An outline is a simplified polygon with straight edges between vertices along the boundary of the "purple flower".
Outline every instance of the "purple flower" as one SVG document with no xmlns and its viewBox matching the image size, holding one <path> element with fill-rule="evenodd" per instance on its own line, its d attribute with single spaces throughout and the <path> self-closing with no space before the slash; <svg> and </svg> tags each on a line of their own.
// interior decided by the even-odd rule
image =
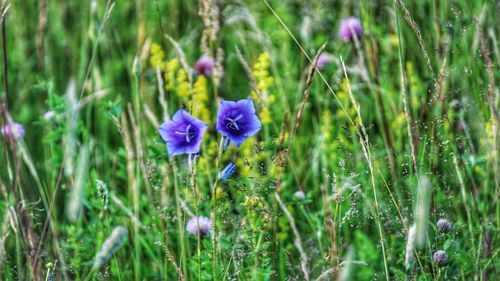
<svg viewBox="0 0 500 281">
<path fill-rule="evenodd" d="M 325 66 L 330 62 L 330 58 L 329 56 L 325 54 L 321 54 L 318 59 L 317 62 L 316 67 L 320 70 L 324 69 Z"/>
<path fill-rule="evenodd" d="M 162 124 L 159 128 L 159 132 L 162 138 L 166 143 L 167 149 L 170 156 L 173 156 L 183 154 L 195 154 L 199 152 L 204 134 L 207 128 L 207 124 L 200 120 L 195 118 L 181 108 L 174 115 L 172 119 Z"/>
<path fill-rule="evenodd" d="M 294 197 L 300 200 L 304 200 L 306 197 L 305 193 L 303 192 L 305 191 L 299 190 L 294 193 Z"/>
<path fill-rule="evenodd" d="M 197 235 L 199 234 L 202 236 L 209 235 L 211 231 L 212 226 L 212 222 L 209 218 L 201 216 L 197 216 L 199 217 L 193 217 L 187 222 L 186 226 L 186 230 L 193 235 L 199 236 Z"/>
<path fill-rule="evenodd" d="M 339 30 L 338 35 L 340 39 L 346 42 L 350 42 L 354 41 L 354 38 L 360 38 L 363 34 L 362 26 L 360 21 L 358 18 L 354 17 L 349 17 L 341 21 Z"/>
<path fill-rule="evenodd" d="M 230 162 L 226 167 L 219 172 L 219 179 L 223 180 L 227 180 L 228 178 L 232 176 L 236 169 L 236 165 L 232 162 Z"/>
<path fill-rule="evenodd" d="M 25 130 L 21 124 L 17 123 L 13 123 L 7 124 L 2 127 L 1 132 L 2 136 L 6 138 L 15 140 L 24 138 L 25 134 Z"/>
<path fill-rule="evenodd" d="M 451 223 L 448 220 L 444 219 L 439 219 L 437 223 L 436 224 L 437 227 L 440 232 L 447 233 L 451 231 L 452 227 Z"/>
<path fill-rule="evenodd" d="M 213 67 L 214 63 L 213 59 L 205 55 L 201 56 L 196 63 L 195 68 L 195 74 L 199 76 L 202 75 L 206 76 L 210 76 L 211 75 L 213 71 Z"/>
<path fill-rule="evenodd" d="M 231 141 L 238 147 L 248 138 L 252 136 L 260 130 L 262 126 L 256 114 L 254 105 L 251 99 L 244 99 L 236 102 L 234 101 L 228 101 L 222 100 L 218 109 L 216 129 Z"/>
<path fill-rule="evenodd" d="M 448 256 L 446 252 L 441 250 L 439 250 L 433 254 L 433 259 L 434 263 L 438 265 L 439 266 L 446 266 L 448 263 Z"/>
<path fill-rule="evenodd" d="M 47 121 L 49 121 L 53 120 L 56 115 L 57 114 L 53 111 L 48 111 L 44 114 L 43 118 Z"/>
</svg>

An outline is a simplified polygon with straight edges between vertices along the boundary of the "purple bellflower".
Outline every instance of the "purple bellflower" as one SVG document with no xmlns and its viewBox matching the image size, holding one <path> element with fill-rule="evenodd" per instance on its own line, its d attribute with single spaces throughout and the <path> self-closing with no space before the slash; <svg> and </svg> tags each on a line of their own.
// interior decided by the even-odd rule
<svg viewBox="0 0 500 281">
<path fill-rule="evenodd" d="M 251 99 L 244 99 L 237 101 L 230 101 L 222 100 L 218 109 L 216 129 L 231 141 L 238 147 L 248 138 L 257 133 L 262 127 L 261 123 L 258 117 L 257 117 L 254 105 Z"/>
<path fill-rule="evenodd" d="M 354 17 L 349 17 L 341 21 L 338 34 L 338 35 L 342 41 L 347 42 L 353 42 L 355 38 L 360 38 L 363 34 L 362 26 L 360 21 L 358 18 Z"/>
<path fill-rule="evenodd" d="M 231 177 L 233 173 L 234 173 L 236 169 L 236 165 L 232 162 L 230 162 L 226 167 L 219 172 L 219 179 L 224 180 L 226 180 Z"/>
<path fill-rule="evenodd" d="M 2 127 L 1 132 L 2 136 L 5 138 L 9 139 L 16 140 L 24 138 L 25 134 L 25 130 L 23 126 L 21 124 L 13 122 L 14 123 L 7 124 Z"/>
<path fill-rule="evenodd" d="M 201 56 L 196 63 L 195 68 L 195 74 L 199 76 L 202 75 L 206 76 L 210 76 L 211 75 L 213 71 L 214 63 L 213 59 L 205 55 Z"/>
<path fill-rule="evenodd" d="M 207 128 L 207 124 L 200 120 L 195 118 L 181 108 L 174 115 L 171 120 L 164 122 L 159 128 L 160 137 L 166 142 L 167 149 L 170 156 L 174 156 L 182 154 L 197 154 L 200 150 L 202 140 Z"/>
</svg>

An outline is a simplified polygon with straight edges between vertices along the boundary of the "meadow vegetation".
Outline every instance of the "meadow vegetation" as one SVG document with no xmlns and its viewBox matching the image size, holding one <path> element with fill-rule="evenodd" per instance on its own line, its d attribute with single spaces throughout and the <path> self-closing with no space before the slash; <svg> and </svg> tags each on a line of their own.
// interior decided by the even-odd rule
<svg viewBox="0 0 500 281">
<path fill-rule="evenodd" d="M 438 0 L 349 1 L 331 0 L 108 0 L 96 1 L 2 0 L 1 10 L 0 163 L 0 280 L 498 280 L 500 265 L 498 254 L 500 171 L 500 100 L 499 5 L 498 1 Z"/>
</svg>

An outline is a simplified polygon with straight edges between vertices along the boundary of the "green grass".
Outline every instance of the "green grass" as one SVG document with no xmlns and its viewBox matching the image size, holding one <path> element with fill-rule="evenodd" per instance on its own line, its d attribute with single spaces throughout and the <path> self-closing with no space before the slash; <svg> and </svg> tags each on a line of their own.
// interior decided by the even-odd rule
<svg viewBox="0 0 500 281">
<path fill-rule="evenodd" d="M 208 0 L 64 1 L 6 1 L 2 49 L 1 126 L 12 120 L 25 126 L 26 136 L 16 141 L 2 136 L 0 159 L 0 280 L 495 280 L 500 266 L 498 251 L 500 171 L 499 94 L 500 68 L 498 6 L 494 1 L 437 0 L 353 1 L 314 0 L 308 1 L 216 1 Z M 236 100 L 252 97 L 264 128 L 240 147 L 222 149 L 221 135 L 214 129 L 219 99 Z M 187 154 L 170 158 L 156 128 L 182 107 L 209 124 L 198 159 L 190 167 Z M 357 16 L 363 24 L 363 35 L 357 42 L 345 43 L 337 35 L 342 18 Z M 211 218 L 214 224 L 210 236 L 194 235 L 186 231 L 186 222 L 195 214 Z M 201 78 L 192 72 L 198 58 L 205 53 L 217 60 L 213 75 Z M 218 172 L 232 160 L 238 169 L 228 181 L 218 180 Z M 332 58 L 324 69 L 310 69 L 320 49 Z M 447 266 L 437 266 L 432 255 L 440 249 L 448 254 Z M 443 217 L 452 223 L 452 232 L 441 233 L 435 223 Z M 303 201 L 293 194 L 301 190 L 307 195 Z M 43 115 L 50 110 L 55 115 L 48 121 Z"/>
</svg>

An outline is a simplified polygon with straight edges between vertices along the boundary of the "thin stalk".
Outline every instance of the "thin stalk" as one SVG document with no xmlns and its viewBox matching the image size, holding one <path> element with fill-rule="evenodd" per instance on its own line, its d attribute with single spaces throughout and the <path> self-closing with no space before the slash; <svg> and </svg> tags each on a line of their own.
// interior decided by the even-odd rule
<svg viewBox="0 0 500 281">
<path fill-rule="evenodd" d="M 218 175 L 220 168 L 220 164 L 224 147 L 225 138 L 221 137 L 219 144 L 216 161 L 216 167 L 215 171 L 216 171 L 214 183 L 213 183 L 211 192 L 212 194 L 212 218 L 213 226 L 212 245 L 213 249 L 212 250 L 212 269 L 213 279 L 217 280 L 216 276 L 217 260 L 217 209 L 216 191 L 219 179 Z"/>
</svg>

